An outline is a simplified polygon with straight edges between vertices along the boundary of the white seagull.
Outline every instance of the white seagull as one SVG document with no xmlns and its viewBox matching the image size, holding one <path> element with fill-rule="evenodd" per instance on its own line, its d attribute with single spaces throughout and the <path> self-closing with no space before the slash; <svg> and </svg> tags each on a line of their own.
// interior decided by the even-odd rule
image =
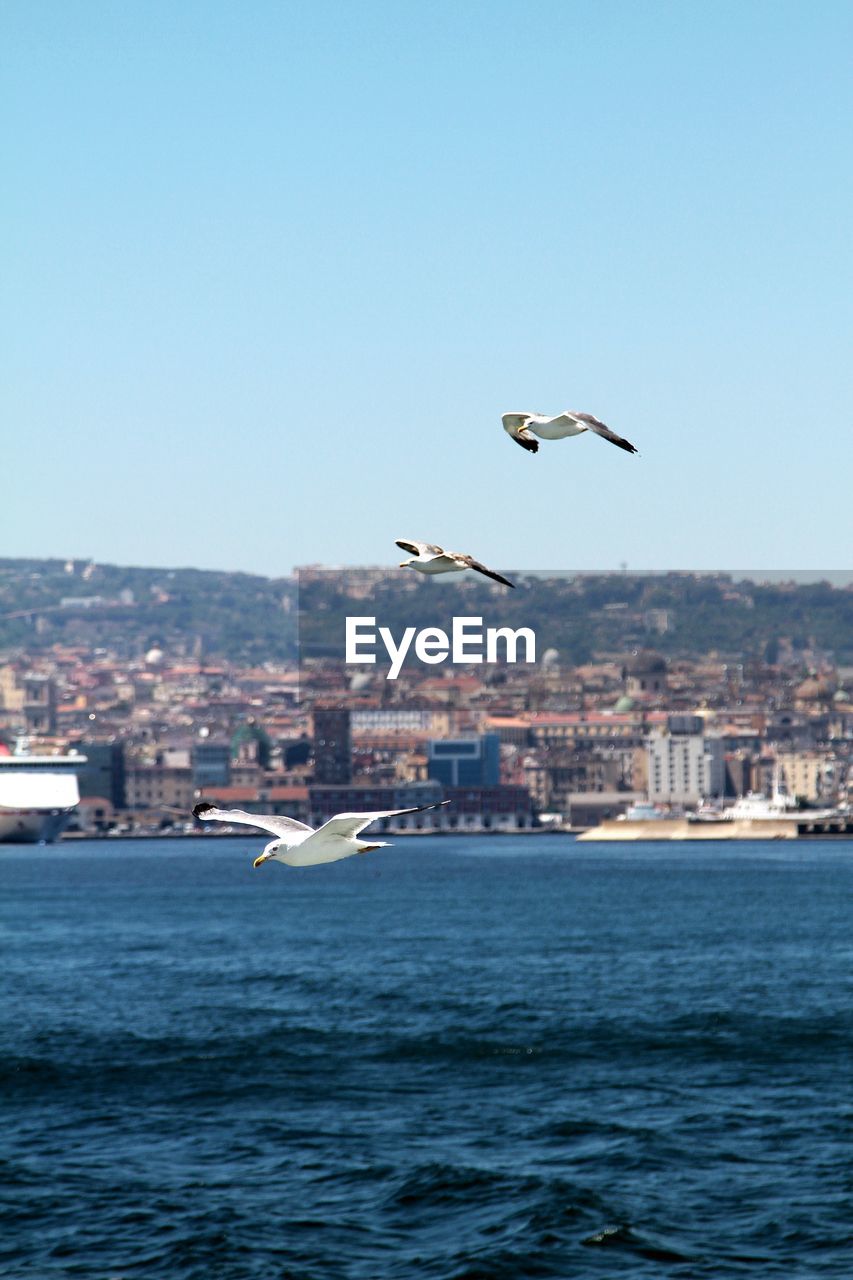
<svg viewBox="0 0 853 1280">
<path fill-rule="evenodd" d="M 567 411 L 553 417 L 535 413 L 507 413 L 502 415 L 503 427 L 516 443 L 535 454 L 539 449 L 538 441 L 531 438 L 530 432 L 544 440 L 558 440 L 591 431 L 630 453 L 636 453 L 637 449 L 628 441 L 610 430 L 606 425 L 590 414 L 572 411 Z"/>
<path fill-rule="evenodd" d="M 271 833 L 276 837 L 253 862 L 254 868 L 271 859 L 293 866 L 306 866 L 332 862 L 359 853 L 363 853 L 387 846 L 389 842 L 381 841 L 370 842 L 358 839 L 359 833 L 370 824 L 379 819 L 441 807 L 450 801 L 397 810 L 362 813 L 346 813 L 335 815 L 317 829 L 286 816 L 254 814 L 246 811 L 220 809 L 209 803 L 198 803 L 193 810 L 193 816 L 206 821 L 211 820 L 252 826 Z"/>
<path fill-rule="evenodd" d="M 410 552 L 414 558 L 400 563 L 400 567 L 410 567 L 419 572 L 426 574 L 436 574 L 461 571 L 470 569 L 480 573 L 508 587 L 514 587 L 513 583 L 474 559 L 469 555 L 446 551 L 440 546 L 412 540 L 396 540 L 396 545 L 405 551 Z"/>
</svg>

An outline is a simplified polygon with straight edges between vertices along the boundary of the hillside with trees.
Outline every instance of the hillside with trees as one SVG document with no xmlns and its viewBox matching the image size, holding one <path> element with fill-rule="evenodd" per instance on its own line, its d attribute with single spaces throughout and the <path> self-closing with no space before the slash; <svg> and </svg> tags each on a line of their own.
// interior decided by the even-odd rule
<svg viewBox="0 0 853 1280">
<path fill-rule="evenodd" d="M 100 565 L 54 560 L 0 560 L 0 650 L 19 648 L 35 653 L 56 644 L 104 647 L 126 657 L 137 656 L 155 644 L 175 652 L 202 654 L 244 662 L 295 659 L 296 650 L 296 593 L 294 581 L 245 574 L 183 569 L 161 569 Z"/>
<path fill-rule="evenodd" d="M 452 616 L 482 616 L 484 626 L 533 627 L 541 654 L 550 647 L 572 664 L 649 646 L 672 658 L 715 652 L 724 659 L 776 661 L 807 653 L 824 655 L 841 665 L 853 665 L 853 588 L 824 582 L 749 582 L 723 574 L 666 573 L 640 574 L 519 575 L 515 590 L 502 589 L 472 575 L 427 579 L 408 571 L 384 577 L 374 571 L 314 571 L 303 580 L 214 571 L 90 565 L 80 561 L 0 559 L 0 651 L 40 652 L 56 644 L 106 648 L 131 658 L 156 645 L 180 652 L 241 662 L 288 661 L 297 657 L 297 638 L 303 656 L 341 655 L 346 615 L 371 615 L 398 635 L 406 626 L 450 628 Z"/>
<path fill-rule="evenodd" d="M 406 583 L 384 582 L 377 584 L 368 600 L 354 600 L 343 593 L 330 573 L 328 582 L 313 582 L 299 593 L 300 645 L 303 654 L 340 653 L 346 614 L 373 614 L 397 636 L 405 626 L 449 628 L 454 615 L 482 616 L 484 626 L 532 627 L 536 632 L 540 654 L 552 647 L 569 663 L 580 664 L 604 654 L 614 655 L 649 646 L 670 657 L 717 653 L 724 659 L 773 661 L 804 652 L 825 654 L 841 665 L 853 663 L 853 590 L 823 582 L 811 584 L 734 582 L 728 575 L 676 573 L 635 575 L 612 573 L 557 577 L 519 576 L 515 590 L 495 588 L 469 574 L 460 579 L 428 579 L 410 574 Z"/>
</svg>

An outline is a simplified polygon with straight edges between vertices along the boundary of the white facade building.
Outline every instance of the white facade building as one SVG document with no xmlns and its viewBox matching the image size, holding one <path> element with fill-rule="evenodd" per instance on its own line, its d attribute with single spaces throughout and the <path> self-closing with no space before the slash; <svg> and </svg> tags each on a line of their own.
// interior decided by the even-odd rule
<svg viewBox="0 0 853 1280">
<path fill-rule="evenodd" d="M 436 723 L 436 712 L 432 709 L 423 709 L 392 706 L 379 708 L 354 709 L 351 713 L 351 728 L 353 735 L 400 732 L 401 733 L 427 733 L 435 731 Z"/>
<path fill-rule="evenodd" d="M 658 733 L 647 739 L 649 800 L 654 803 L 688 806 L 693 806 L 715 794 L 714 781 L 713 755 L 703 735 L 695 734 Z"/>
</svg>

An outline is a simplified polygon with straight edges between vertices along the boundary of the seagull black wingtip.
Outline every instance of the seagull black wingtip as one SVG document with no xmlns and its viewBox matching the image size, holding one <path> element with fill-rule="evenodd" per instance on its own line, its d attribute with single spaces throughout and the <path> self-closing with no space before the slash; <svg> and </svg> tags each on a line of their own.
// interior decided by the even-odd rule
<svg viewBox="0 0 853 1280">
<path fill-rule="evenodd" d="M 206 802 L 202 802 L 195 805 L 192 811 L 193 816 L 197 818 L 201 816 L 205 813 L 214 809 L 215 806 Z"/>
</svg>

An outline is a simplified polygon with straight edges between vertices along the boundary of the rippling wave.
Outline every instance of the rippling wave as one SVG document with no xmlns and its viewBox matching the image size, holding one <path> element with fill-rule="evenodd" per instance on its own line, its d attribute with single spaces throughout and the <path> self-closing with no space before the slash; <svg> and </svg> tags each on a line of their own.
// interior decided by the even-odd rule
<svg viewBox="0 0 853 1280">
<path fill-rule="evenodd" d="M 675 858 L 670 848 L 591 856 L 562 841 L 503 840 L 494 859 L 487 844 L 461 839 L 420 842 L 316 874 L 251 875 L 233 842 L 200 841 L 176 873 L 181 846 L 81 845 L 6 856 L 0 864 L 6 997 L 0 1031 L 0 1271 L 13 1277 L 163 1277 L 178 1280 L 461 1278 L 703 1276 L 849 1277 L 853 1272 L 849 1162 L 853 1112 L 847 1089 L 853 1042 L 846 898 L 853 880 L 853 851 L 810 846 L 759 857 L 747 847 Z"/>
</svg>

